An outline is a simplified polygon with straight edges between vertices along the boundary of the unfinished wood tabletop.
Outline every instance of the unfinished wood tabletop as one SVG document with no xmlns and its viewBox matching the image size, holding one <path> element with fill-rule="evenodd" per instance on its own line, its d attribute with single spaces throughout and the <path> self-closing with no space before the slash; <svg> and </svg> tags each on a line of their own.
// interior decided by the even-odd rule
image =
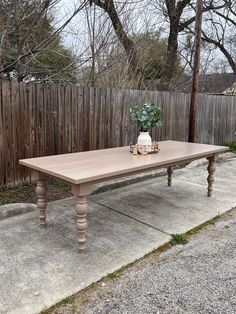
<svg viewBox="0 0 236 314">
<path fill-rule="evenodd" d="M 229 147 L 173 141 L 162 141 L 160 144 L 160 152 L 156 154 L 144 155 L 146 156 L 130 154 L 128 146 L 108 149 L 90 151 L 75 153 L 25 159 L 19 161 L 21 165 L 23 165 L 74 184 L 89 182 L 124 174 L 150 168 L 165 166 L 172 163 L 176 163 L 208 156 L 217 153 L 223 152 L 228 150 Z"/>
</svg>

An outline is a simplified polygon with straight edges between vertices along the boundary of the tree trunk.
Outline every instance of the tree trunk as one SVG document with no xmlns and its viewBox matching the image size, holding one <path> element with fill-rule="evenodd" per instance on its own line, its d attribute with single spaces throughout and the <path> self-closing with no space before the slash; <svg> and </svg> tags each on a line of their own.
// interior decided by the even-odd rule
<svg viewBox="0 0 236 314">
<path fill-rule="evenodd" d="M 193 78 L 192 87 L 191 100 L 190 107 L 189 128 L 189 136 L 188 141 L 191 142 L 195 142 L 195 138 L 196 116 L 196 112 L 197 98 L 199 90 L 199 77 L 200 63 L 201 41 L 202 19 L 202 13 L 203 5 L 202 0 L 197 0 L 196 20 L 195 31 L 195 48 L 194 61 Z"/>
<path fill-rule="evenodd" d="M 115 8 L 113 0 L 107 1 L 108 2 L 103 2 L 99 0 L 91 0 L 91 3 L 93 3 L 101 8 L 106 12 L 107 12 L 112 23 L 115 32 L 125 51 L 128 58 L 130 69 L 134 76 L 139 88 L 142 86 L 142 72 L 139 63 L 138 55 L 135 46 L 134 42 L 130 39 L 125 31 L 121 21 Z"/>
<path fill-rule="evenodd" d="M 171 79 L 173 78 L 174 68 L 177 59 L 178 43 L 178 21 L 179 20 L 170 22 L 170 31 L 168 39 L 167 55 L 166 62 L 165 64 L 163 73 L 161 77 L 161 86 L 162 90 L 169 90 L 170 88 Z"/>
</svg>

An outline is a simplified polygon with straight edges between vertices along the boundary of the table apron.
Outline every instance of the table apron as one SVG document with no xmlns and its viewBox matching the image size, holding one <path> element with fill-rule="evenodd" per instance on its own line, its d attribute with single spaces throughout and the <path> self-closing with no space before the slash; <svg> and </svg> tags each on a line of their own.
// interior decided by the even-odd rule
<svg viewBox="0 0 236 314">
<path fill-rule="evenodd" d="M 154 171 L 158 169 L 162 169 L 171 167 L 183 164 L 192 162 L 199 159 L 212 157 L 216 157 L 219 153 L 213 153 L 211 154 L 207 154 L 203 156 L 200 157 L 187 159 L 179 161 L 172 162 L 160 165 L 157 165 L 145 168 L 132 171 L 125 172 L 117 175 L 110 175 L 110 176 L 95 180 L 82 182 L 80 183 L 75 183 L 71 182 L 68 180 L 60 178 L 51 174 L 49 174 L 39 171 L 40 170 L 31 169 L 34 174 L 34 179 L 37 180 L 40 176 L 51 177 L 52 177 L 65 182 L 73 186 L 75 185 L 88 186 L 92 186 L 92 185 L 101 183 L 107 181 L 118 179 L 124 177 L 130 176 L 150 171 Z"/>
<path fill-rule="evenodd" d="M 89 183 L 92 185 L 104 182 L 104 181 L 108 181 L 118 179 L 124 177 L 131 176 L 136 174 L 145 173 L 143 172 L 153 171 L 158 169 L 162 169 L 172 167 L 183 164 L 188 163 L 190 163 L 196 160 L 198 160 L 204 158 L 215 157 L 219 154 L 218 153 L 214 153 L 212 154 L 208 154 L 202 157 L 197 158 L 193 158 L 180 161 L 176 162 L 168 163 L 160 165 L 157 165 L 152 167 L 148 167 L 143 169 L 126 172 L 122 174 L 114 175 L 100 179 L 91 181 L 84 183 Z M 80 184 L 85 184 L 83 183 L 77 183 Z"/>
</svg>

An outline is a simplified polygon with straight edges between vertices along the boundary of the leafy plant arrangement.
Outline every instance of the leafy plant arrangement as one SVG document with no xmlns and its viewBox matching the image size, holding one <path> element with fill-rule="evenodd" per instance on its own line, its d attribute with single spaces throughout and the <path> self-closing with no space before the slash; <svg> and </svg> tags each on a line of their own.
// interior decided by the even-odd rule
<svg viewBox="0 0 236 314">
<path fill-rule="evenodd" d="M 146 103 L 144 104 L 135 106 L 135 107 L 130 109 L 130 113 L 132 120 L 136 122 L 140 131 L 142 132 L 146 132 L 150 130 L 151 128 L 161 126 L 161 122 L 163 115 L 163 111 L 160 107 L 155 105 L 152 103 Z"/>
</svg>

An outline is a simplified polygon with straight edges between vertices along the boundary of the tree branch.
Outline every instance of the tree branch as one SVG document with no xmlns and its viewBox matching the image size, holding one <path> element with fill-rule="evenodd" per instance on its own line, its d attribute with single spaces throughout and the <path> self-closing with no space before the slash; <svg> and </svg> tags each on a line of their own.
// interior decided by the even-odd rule
<svg viewBox="0 0 236 314">
<path fill-rule="evenodd" d="M 139 65 L 138 57 L 136 49 L 133 41 L 130 39 L 125 31 L 114 4 L 113 0 L 107 1 L 106 2 L 99 0 L 90 0 L 90 4 L 93 3 L 101 8 L 108 14 L 113 26 L 115 32 L 119 40 L 123 46 L 126 52 L 130 66 L 131 70 L 134 74 L 138 76 L 138 80 L 141 79 L 141 71 Z"/>
<path fill-rule="evenodd" d="M 48 46 L 56 39 L 59 34 L 70 22 L 87 4 L 88 2 L 88 0 L 84 0 L 82 4 L 76 9 L 75 10 L 72 15 L 68 18 L 66 22 L 56 30 L 48 37 L 45 39 L 40 43 L 31 49 L 31 51 L 29 51 L 23 54 L 24 55 L 19 55 L 17 59 L 7 66 L 5 67 L 0 68 L 0 74 L 11 68 L 18 63 L 23 59 L 27 57 L 33 53 L 38 53 L 43 49 L 44 49 Z"/>
<path fill-rule="evenodd" d="M 203 37 L 202 35 L 202 40 L 203 40 L 214 45 L 219 48 L 222 53 L 224 54 L 228 61 L 235 75 L 236 75 L 236 63 L 231 55 L 225 47 L 224 45 L 217 41 L 211 38 L 209 38 L 202 30 Z"/>
</svg>

